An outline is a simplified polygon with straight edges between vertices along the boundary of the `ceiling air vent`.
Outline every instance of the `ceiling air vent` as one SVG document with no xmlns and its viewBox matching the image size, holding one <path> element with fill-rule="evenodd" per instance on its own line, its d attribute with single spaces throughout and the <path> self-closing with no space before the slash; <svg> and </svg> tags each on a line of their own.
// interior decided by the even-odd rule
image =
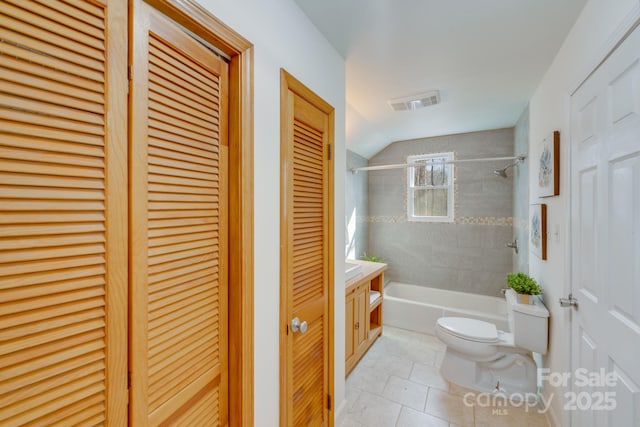
<svg viewBox="0 0 640 427">
<path fill-rule="evenodd" d="M 437 104 L 440 102 L 439 91 L 430 91 L 428 92 L 401 98 L 392 99 L 388 101 L 389 106 L 395 111 L 412 111 L 421 108 Z"/>
</svg>

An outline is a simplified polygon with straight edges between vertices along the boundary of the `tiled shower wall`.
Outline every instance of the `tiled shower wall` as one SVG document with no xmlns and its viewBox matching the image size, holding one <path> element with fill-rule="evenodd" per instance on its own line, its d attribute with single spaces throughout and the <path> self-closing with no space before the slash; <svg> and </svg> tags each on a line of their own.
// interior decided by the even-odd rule
<svg viewBox="0 0 640 427">
<path fill-rule="evenodd" d="M 346 195 L 345 240 L 346 245 L 345 252 L 346 258 L 353 259 L 360 259 L 368 249 L 368 222 L 366 221 L 368 214 L 368 172 L 350 173 L 350 169 L 369 165 L 367 159 L 347 149 L 347 163 L 346 186 L 345 197 Z"/>
<path fill-rule="evenodd" d="M 529 177 L 529 158 L 514 168 L 513 203 L 513 213 L 514 219 L 513 234 L 513 238 L 517 239 L 519 248 L 518 254 L 513 253 L 513 270 L 528 273 L 529 240 L 528 229 L 529 187 L 528 179 Z M 514 151 L 516 155 L 528 153 L 529 141 L 529 109 L 527 107 L 516 124 L 515 131 Z"/>
<path fill-rule="evenodd" d="M 385 277 L 393 281 L 465 292 L 497 296 L 505 285 L 506 274 L 512 271 L 512 250 L 504 246 L 513 239 L 513 168 L 508 170 L 508 179 L 493 175 L 493 170 L 506 166 L 509 161 L 495 161 L 460 164 L 455 166 L 455 223 L 408 222 L 406 210 L 406 169 L 369 171 L 368 252 L 381 257 L 390 265 Z M 456 159 L 512 156 L 514 152 L 514 128 L 503 129 L 412 140 L 393 143 L 369 160 L 369 165 L 405 163 L 410 155 L 453 151 Z"/>
</svg>

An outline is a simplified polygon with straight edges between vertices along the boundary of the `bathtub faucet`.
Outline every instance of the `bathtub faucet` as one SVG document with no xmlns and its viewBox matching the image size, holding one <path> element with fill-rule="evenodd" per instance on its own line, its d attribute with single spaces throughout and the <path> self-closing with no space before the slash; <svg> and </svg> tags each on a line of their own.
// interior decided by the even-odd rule
<svg viewBox="0 0 640 427">
<path fill-rule="evenodd" d="M 518 254 L 518 241 L 516 237 L 513 242 L 507 243 L 506 242 L 505 247 L 513 248 L 514 249 L 516 254 Z"/>
</svg>

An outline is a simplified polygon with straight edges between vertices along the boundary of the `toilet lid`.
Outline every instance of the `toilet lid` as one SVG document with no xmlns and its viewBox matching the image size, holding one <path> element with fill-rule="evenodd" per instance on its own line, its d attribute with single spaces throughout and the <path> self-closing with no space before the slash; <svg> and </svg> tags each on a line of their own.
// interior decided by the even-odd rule
<svg viewBox="0 0 640 427">
<path fill-rule="evenodd" d="M 440 327 L 446 330 L 450 333 L 461 338 L 481 342 L 494 342 L 498 340 L 498 334 L 496 326 L 494 324 L 475 319 L 456 317 L 442 317 L 444 318 L 439 318 L 437 322 Z"/>
</svg>

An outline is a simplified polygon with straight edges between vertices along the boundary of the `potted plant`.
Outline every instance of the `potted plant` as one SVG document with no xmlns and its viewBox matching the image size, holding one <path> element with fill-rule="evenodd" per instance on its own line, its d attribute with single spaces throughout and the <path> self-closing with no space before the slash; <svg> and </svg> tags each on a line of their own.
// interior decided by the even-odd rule
<svg viewBox="0 0 640 427">
<path fill-rule="evenodd" d="M 507 275 L 507 285 L 515 291 L 518 295 L 518 303 L 523 304 L 533 304 L 533 295 L 538 295 L 542 294 L 542 290 L 536 281 L 527 274 L 522 272 L 512 273 Z"/>
<path fill-rule="evenodd" d="M 371 262 L 383 263 L 384 261 L 384 259 L 375 255 L 367 255 L 366 251 L 360 259 L 363 260 Z"/>
</svg>

